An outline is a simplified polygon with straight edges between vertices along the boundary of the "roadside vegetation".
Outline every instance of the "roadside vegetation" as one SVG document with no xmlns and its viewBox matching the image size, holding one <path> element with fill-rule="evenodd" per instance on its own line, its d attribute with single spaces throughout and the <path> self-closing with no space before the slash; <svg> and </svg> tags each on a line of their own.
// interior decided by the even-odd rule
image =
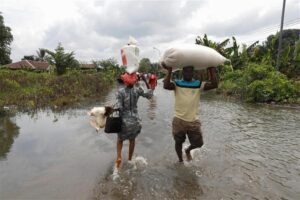
<svg viewBox="0 0 300 200">
<path fill-rule="evenodd" d="M 279 34 L 271 35 L 261 44 L 259 44 L 259 40 L 248 46 L 244 45 L 241 48 L 233 36 L 231 40 L 227 39 L 222 42 L 218 43 L 208 39 L 207 34 L 202 38 L 197 36 L 196 43 L 214 48 L 225 57 L 231 59 L 231 65 L 219 66 L 220 86 L 217 92 L 223 94 L 240 98 L 245 101 L 250 102 L 285 103 L 293 103 L 300 104 L 300 29 L 294 29 L 292 30 L 283 30 L 283 39 L 281 55 L 279 59 L 279 65 L 276 66 L 278 47 Z"/>
<path fill-rule="evenodd" d="M 13 35 L 10 28 L 5 25 L 3 16 L 0 11 L 0 113 L 13 106 L 19 109 L 25 109 L 50 108 L 48 107 L 58 108 L 69 105 L 73 105 L 88 99 L 98 99 L 106 94 L 112 87 L 117 76 L 122 72 L 123 68 L 118 65 L 116 60 L 111 58 L 104 60 L 93 61 L 94 68 L 88 69 L 83 69 L 81 64 L 75 57 L 75 52 L 66 52 L 60 42 L 55 50 L 51 50 L 43 48 L 38 49 L 35 55 L 26 56 L 21 60 L 44 61 L 49 62 L 51 69 L 43 72 L 34 71 L 33 69 L 24 68 L 15 70 L 8 69 L 7 65 L 13 61 L 10 58 L 11 49 L 10 46 L 13 40 Z"/>
<path fill-rule="evenodd" d="M 87 99 L 95 98 L 99 98 L 105 95 L 112 87 L 115 81 L 115 78 L 119 72 L 116 70 L 112 69 L 97 71 L 92 70 L 83 72 L 78 70 L 68 70 L 65 74 L 58 76 L 54 74 L 44 73 L 39 73 L 21 70 L 15 71 L 3 69 L 4 70 L 0 70 L 0 107 L 16 106 L 20 109 L 31 109 L 51 107 L 53 108 L 60 107 L 77 103 Z"/>
</svg>

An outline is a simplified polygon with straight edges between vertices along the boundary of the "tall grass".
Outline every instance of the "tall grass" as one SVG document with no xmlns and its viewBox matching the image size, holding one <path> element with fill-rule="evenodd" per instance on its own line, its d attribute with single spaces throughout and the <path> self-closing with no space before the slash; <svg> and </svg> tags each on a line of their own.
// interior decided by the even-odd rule
<svg viewBox="0 0 300 200">
<path fill-rule="evenodd" d="M 88 98 L 97 98 L 104 95 L 112 86 L 115 75 L 108 71 L 83 73 L 79 71 L 71 71 L 61 76 L 57 76 L 54 74 L 40 73 L 18 70 L 15 71 L 2 69 L 0 72 L 0 107 L 13 105 L 18 107 L 31 108 L 54 107 L 52 106 L 59 107 L 69 105 L 82 101 Z"/>
</svg>

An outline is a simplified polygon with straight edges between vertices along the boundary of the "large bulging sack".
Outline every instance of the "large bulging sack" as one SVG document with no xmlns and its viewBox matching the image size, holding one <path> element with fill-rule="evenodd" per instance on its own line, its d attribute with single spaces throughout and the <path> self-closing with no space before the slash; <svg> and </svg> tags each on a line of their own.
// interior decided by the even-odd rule
<svg viewBox="0 0 300 200">
<path fill-rule="evenodd" d="M 215 50 L 211 48 L 205 46 L 193 44 L 183 44 L 181 45 L 175 45 L 167 49 L 164 53 L 160 61 L 161 63 L 163 62 L 168 66 L 173 68 L 174 69 L 180 69 L 186 66 L 194 66 L 196 70 L 197 69 L 205 69 L 209 67 L 215 67 L 219 65 L 224 64 L 224 62 L 229 61 L 229 60 L 224 57 L 219 53 Z"/>
<path fill-rule="evenodd" d="M 138 71 L 139 67 L 139 48 L 136 46 L 137 42 L 134 38 L 130 37 L 129 40 L 128 45 L 126 45 L 121 48 L 121 52 L 122 62 L 125 67 L 126 65 L 126 71 L 130 74 Z"/>
</svg>

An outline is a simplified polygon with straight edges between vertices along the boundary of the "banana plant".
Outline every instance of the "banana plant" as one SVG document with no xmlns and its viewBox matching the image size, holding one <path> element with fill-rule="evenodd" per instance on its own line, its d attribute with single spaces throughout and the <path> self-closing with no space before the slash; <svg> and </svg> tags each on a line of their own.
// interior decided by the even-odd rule
<svg viewBox="0 0 300 200">
<path fill-rule="evenodd" d="M 226 52 L 226 48 L 225 48 L 228 44 L 230 41 L 230 39 L 227 39 L 219 43 L 213 41 L 208 39 L 207 34 L 204 34 L 203 38 L 202 39 L 199 35 L 196 39 L 196 44 L 197 44 L 209 47 L 214 49 L 224 56 L 226 57 L 229 55 Z"/>
</svg>

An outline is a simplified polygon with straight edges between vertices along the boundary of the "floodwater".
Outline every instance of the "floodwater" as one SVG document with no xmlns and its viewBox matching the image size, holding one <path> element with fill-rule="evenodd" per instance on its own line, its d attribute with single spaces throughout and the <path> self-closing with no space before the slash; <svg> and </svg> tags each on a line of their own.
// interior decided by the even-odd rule
<svg viewBox="0 0 300 200">
<path fill-rule="evenodd" d="M 203 200 L 226 199 L 260 199 L 271 200 L 300 199 L 300 110 L 296 108 L 287 108 L 264 105 L 252 105 L 239 103 L 208 93 L 202 96 L 200 105 L 202 128 L 205 145 L 200 149 L 192 152 L 194 160 L 183 165 L 178 164 L 171 132 L 171 121 L 173 113 L 173 93 L 163 90 L 160 84 L 155 92 L 155 98 L 151 101 L 141 98 L 139 102 L 139 112 L 143 122 L 142 133 L 137 137 L 136 144 L 135 157 L 132 162 L 127 162 L 128 142 L 123 145 L 123 165 L 119 173 L 114 173 L 113 166 L 116 155 L 116 135 L 97 132 L 90 126 L 87 111 L 94 106 L 103 105 L 114 101 L 114 90 L 101 102 L 62 112 L 42 111 L 32 115 L 20 113 L 13 116 L 0 118 L 0 200 L 37 199 L 137 199 L 199 199 Z"/>
</svg>

